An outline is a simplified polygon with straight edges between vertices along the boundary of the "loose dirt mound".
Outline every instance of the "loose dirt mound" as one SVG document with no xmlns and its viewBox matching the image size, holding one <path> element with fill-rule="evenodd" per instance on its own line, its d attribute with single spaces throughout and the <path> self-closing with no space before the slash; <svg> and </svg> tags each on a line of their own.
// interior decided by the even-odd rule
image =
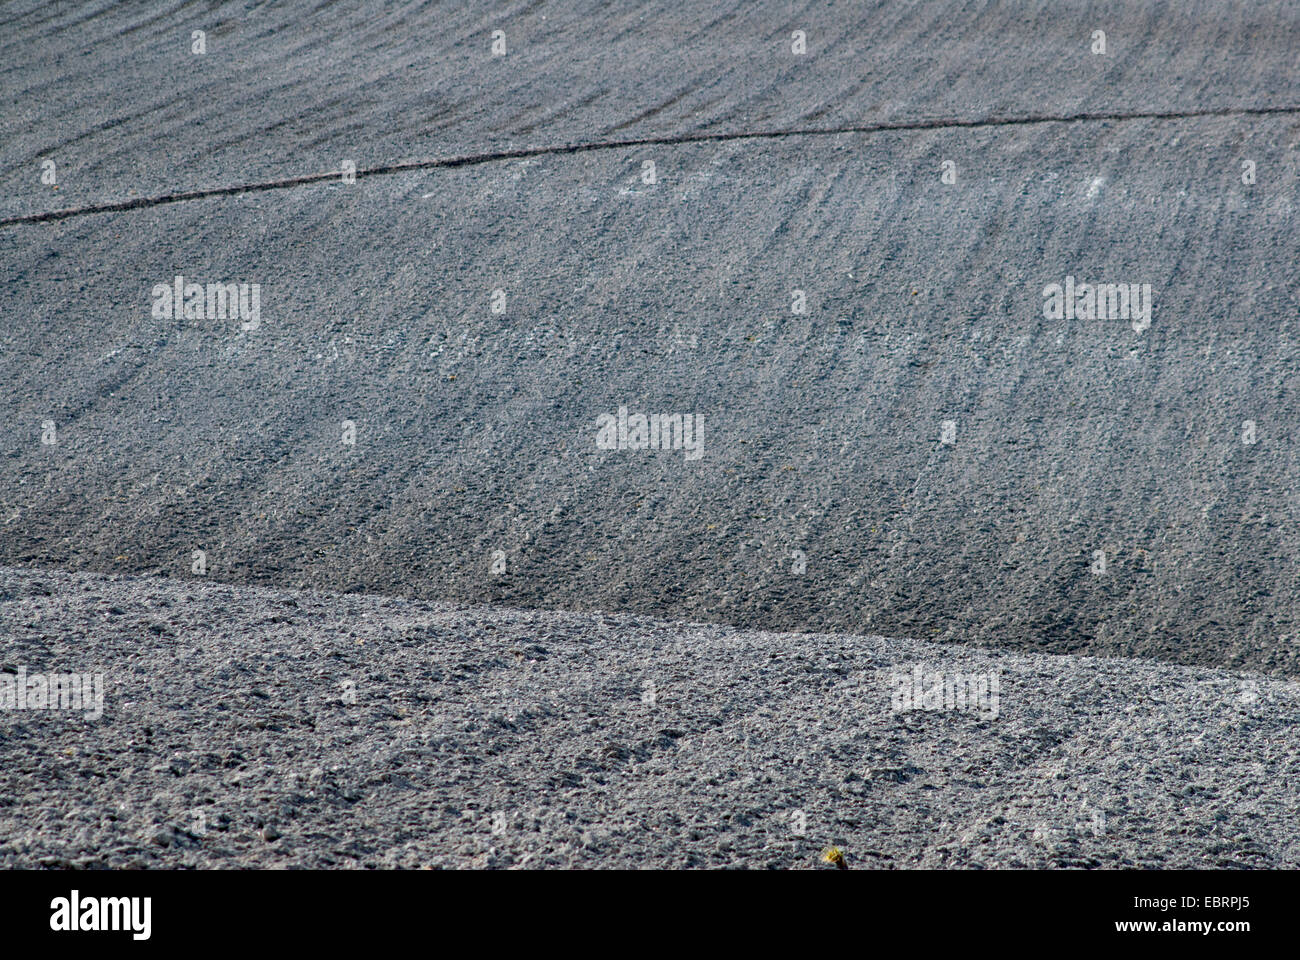
<svg viewBox="0 0 1300 960">
<path fill-rule="evenodd" d="M 827 844 L 840 845 L 854 867 L 1162 866 L 1167 867 L 1300 867 L 1293 797 L 1297 776 L 1297 684 L 1145 661 L 1012 654 L 862 636 L 774 634 L 620 617 L 454 607 L 403 600 L 2 569 L 4 671 L 103 674 L 103 716 L 33 710 L 0 712 L 6 759 L 0 776 L 0 866 L 659 866 L 812 867 Z M 934 675 L 977 692 L 960 709 L 926 709 Z M 921 669 L 921 710 L 901 698 Z"/>
</svg>

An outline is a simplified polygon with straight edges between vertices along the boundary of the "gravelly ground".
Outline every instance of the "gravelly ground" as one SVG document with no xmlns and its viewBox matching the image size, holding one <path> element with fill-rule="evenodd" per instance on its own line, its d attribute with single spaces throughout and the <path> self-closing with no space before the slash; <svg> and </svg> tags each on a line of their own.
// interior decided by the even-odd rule
<svg viewBox="0 0 1300 960">
<path fill-rule="evenodd" d="M 838 843 L 858 867 L 1300 867 L 1294 796 L 1300 765 L 1294 721 L 1300 685 L 1263 677 L 1145 661 L 1020 654 L 867 636 L 782 634 L 612 616 L 458 607 L 399 599 L 2 568 L 0 574 L 3 671 L 104 673 L 105 709 L 99 720 L 35 711 L 0 713 L 0 866 L 612 867 L 815 867 L 825 846 Z M 940 673 L 998 675 L 997 710 L 893 712 L 893 674 L 918 666 Z"/>
</svg>

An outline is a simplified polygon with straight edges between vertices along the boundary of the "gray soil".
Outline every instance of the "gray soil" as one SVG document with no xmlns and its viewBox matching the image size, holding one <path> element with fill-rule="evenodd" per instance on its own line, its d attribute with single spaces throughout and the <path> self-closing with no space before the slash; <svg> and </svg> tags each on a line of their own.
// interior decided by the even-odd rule
<svg viewBox="0 0 1300 960">
<path fill-rule="evenodd" d="M 215 867 L 817 867 L 827 846 L 840 845 L 852 867 L 1300 867 L 1296 809 L 1298 683 L 1146 661 L 1020 654 L 866 636 L 774 633 L 619 616 L 472 608 L 399 599 L 0 568 L 0 616 L 7 636 L 3 670 L 104 673 L 102 717 L 32 710 L 0 713 L 0 866 Z M 997 710 L 895 711 L 893 676 L 919 666 L 927 673 L 998 676 Z"/>
<path fill-rule="evenodd" d="M 0 712 L 0 865 L 809 865 L 832 842 L 862 865 L 1294 866 L 1294 683 L 1300 675 L 1300 347 L 1296 186 L 1300 163 L 1300 3 L 1118 0 L 779 3 L 775 0 L 621 3 L 16 3 L 0 4 L 0 565 L 0 667 L 105 672 L 111 687 L 100 721 Z M 892 712 L 884 675 L 922 662 L 954 672 L 1002 671 L 1002 713 Z M 1066 280 L 1152 285 L 1151 322 L 1045 318 L 1043 288 Z M 174 279 L 260 284 L 260 322 L 153 315 L 153 288 Z M 597 419 L 618 410 L 702 417 L 704 452 L 599 449 Z"/>
<path fill-rule="evenodd" d="M 770 629 L 877 633 L 1297 674 L 1298 393 L 1295 183 L 1300 114 L 1240 112 L 1300 105 L 1300 7 L 1193 4 L 864 4 L 797 7 L 718 1 L 685 15 L 673 3 L 620 14 L 545 4 L 494 14 L 409 4 L 381 16 L 344 4 L 215 9 L 17 5 L 0 54 L 7 86 L 29 90 L 0 109 L 6 196 L 14 215 L 338 168 L 566 143 L 954 118 L 1186 111 L 1186 115 L 663 143 L 479 162 L 0 227 L 7 318 L 1 333 L 0 562 L 182 576 L 202 549 L 213 580 L 525 607 L 627 612 Z M 220 319 L 154 319 L 151 289 L 176 277 L 261 284 L 261 327 Z M 1043 288 L 1065 279 L 1152 284 L 1152 324 L 1043 318 Z M 703 416 L 705 455 L 596 449 L 596 419 L 618 409 Z M 60 191 L 39 184 L 42 157 L 60 161 Z M 506 25 L 508 56 L 490 57 L 492 22 Z M 208 54 L 189 54 L 189 30 L 208 26 Z M 1090 53 L 1092 28 L 1107 30 L 1108 55 Z M 793 29 L 809 33 L 810 53 L 789 53 Z M 1257 163 L 1257 182 L 1241 183 L 1242 160 Z M 345 419 L 358 425 L 355 447 L 341 442 Z M 940 182 L 943 160 L 956 163 L 957 183 Z"/>
</svg>

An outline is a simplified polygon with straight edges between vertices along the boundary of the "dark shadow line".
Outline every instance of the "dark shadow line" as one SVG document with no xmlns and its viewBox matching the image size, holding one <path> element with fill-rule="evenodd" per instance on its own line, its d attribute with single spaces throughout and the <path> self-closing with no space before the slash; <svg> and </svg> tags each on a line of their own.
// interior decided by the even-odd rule
<svg viewBox="0 0 1300 960">
<path fill-rule="evenodd" d="M 1054 123 L 1115 122 L 1142 120 L 1180 120 L 1210 117 L 1243 117 L 1300 114 L 1300 106 L 1210 109 L 1189 111 L 1118 113 L 1080 113 L 1069 115 L 1029 115 L 975 119 L 939 119 L 887 122 L 826 128 L 793 128 L 771 131 L 704 133 L 555 145 L 381 165 L 356 170 L 356 179 L 422 170 L 465 167 L 505 160 L 650 146 L 667 146 L 730 141 L 991 127 L 1021 126 Z M 200 199 L 289 188 L 342 178 L 341 170 L 260 182 L 188 191 L 40 213 L 0 218 L 0 226 L 59 221 L 81 216 L 135 210 Z"/>
</svg>

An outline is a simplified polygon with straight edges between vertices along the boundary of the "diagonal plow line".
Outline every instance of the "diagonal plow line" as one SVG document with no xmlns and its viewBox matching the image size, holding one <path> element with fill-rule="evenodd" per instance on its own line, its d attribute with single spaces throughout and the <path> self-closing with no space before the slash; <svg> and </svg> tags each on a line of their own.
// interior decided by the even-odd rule
<svg viewBox="0 0 1300 960">
<path fill-rule="evenodd" d="M 1008 127 L 1056 123 L 1119 122 L 1145 120 L 1166 121 L 1205 118 L 1249 117 L 1300 114 L 1300 106 L 1222 108 L 1184 111 L 1155 111 L 1124 113 L 1084 113 L 1053 115 L 1026 115 L 969 119 L 928 119 L 839 126 L 830 128 L 793 128 L 765 131 L 745 131 L 689 134 L 563 144 L 403 162 L 356 169 L 357 179 L 423 170 L 466 167 L 507 160 L 649 146 L 668 146 L 732 141 L 954 129 Z M 195 200 L 282 189 L 338 179 L 342 171 L 330 171 L 267 181 L 185 191 L 53 211 L 0 218 L 0 227 L 58 221 L 95 214 L 121 212 Z"/>
</svg>

